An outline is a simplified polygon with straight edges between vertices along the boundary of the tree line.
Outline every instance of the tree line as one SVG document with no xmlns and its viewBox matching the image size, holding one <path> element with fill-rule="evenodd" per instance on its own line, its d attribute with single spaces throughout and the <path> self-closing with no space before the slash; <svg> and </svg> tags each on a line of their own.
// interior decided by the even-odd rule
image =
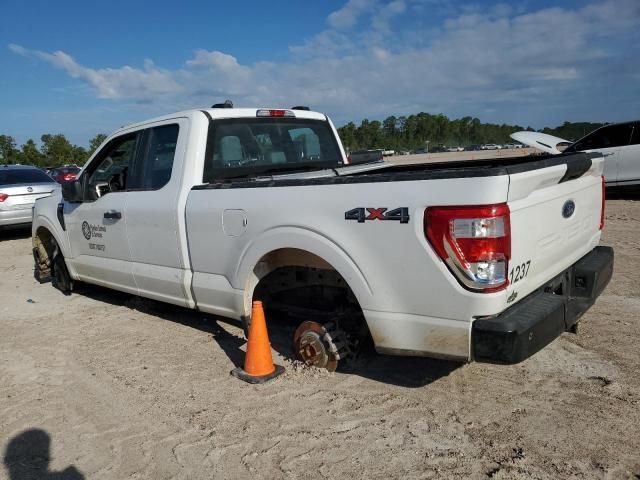
<svg viewBox="0 0 640 480">
<path fill-rule="evenodd" d="M 50 167 L 71 164 L 83 165 L 91 155 L 107 137 L 105 134 L 97 134 L 90 140 L 88 148 L 73 144 L 62 134 L 44 134 L 40 137 L 41 143 L 39 148 L 33 139 L 29 139 L 18 148 L 13 137 L 8 135 L 0 135 L 0 163 L 19 164 L 25 164 L 43 167 Z"/>
<path fill-rule="evenodd" d="M 362 149 L 381 148 L 400 150 L 411 150 L 429 145 L 430 148 L 441 146 L 465 146 L 475 144 L 493 143 L 502 144 L 511 142 L 509 135 L 514 132 L 523 130 L 536 131 L 532 128 L 516 125 L 483 123 L 477 118 L 468 116 L 452 120 L 442 114 L 431 114 L 422 112 L 414 115 L 404 116 L 389 116 L 383 121 L 363 119 L 358 127 L 353 121 L 337 129 L 346 150 L 353 151 Z M 39 148 L 31 138 L 18 148 L 14 138 L 8 135 L 0 135 L 0 163 L 27 164 L 44 167 L 71 164 L 83 165 L 90 156 L 106 138 L 106 134 L 98 134 L 90 140 L 88 148 L 72 144 L 63 134 L 45 134 L 40 137 L 41 143 Z M 570 140 L 576 140 L 605 124 L 585 122 L 565 122 L 560 126 L 553 128 L 545 128 L 538 131 Z"/>
<path fill-rule="evenodd" d="M 510 134 L 521 130 L 536 131 L 532 128 L 518 125 L 483 123 L 477 118 L 468 116 L 452 120 L 442 114 L 431 114 L 422 112 L 414 115 L 404 116 L 389 116 L 383 121 L 363 119 L 358 127 L 352 121 L 337 129 L 346 150 L 353 151 L 363 149 L 382 148 L 398 150 L 411 150 L 427 146 L 431 147 L 444 146 L 466 146 L 476 144 L 494 143 L 498 144 L 511 143 Z M 546 128 L 538 131 L 571 140 L 576 140 L 605 124 L 584 122 L 580 123 L 565 122 L 560 127 Z"/>
</svg>

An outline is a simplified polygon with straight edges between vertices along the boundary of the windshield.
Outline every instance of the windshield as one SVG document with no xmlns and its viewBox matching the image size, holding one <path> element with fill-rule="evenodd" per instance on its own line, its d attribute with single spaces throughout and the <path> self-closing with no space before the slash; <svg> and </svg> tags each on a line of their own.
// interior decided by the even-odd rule
<svg viewBox="0 0 640 480">
<path fill-rule="evenodd" d="M 212 121 L 210 125 L 203 178 L 203 182 L 210 183 L 222 179 L 273 173 L 283 173 L 339 167 L 343 165 L 342 157 L 334 134 L 327 121 L 297 119 L 293 118 L 239 118 Z"/>
<path fill-rule="evenodd" d="M 39 169 L 8 169 L 4 170 L 0 170 L 0 185 L 30 184 L 43 183 L 56 183 L 53 179 Z"/>
</svg>

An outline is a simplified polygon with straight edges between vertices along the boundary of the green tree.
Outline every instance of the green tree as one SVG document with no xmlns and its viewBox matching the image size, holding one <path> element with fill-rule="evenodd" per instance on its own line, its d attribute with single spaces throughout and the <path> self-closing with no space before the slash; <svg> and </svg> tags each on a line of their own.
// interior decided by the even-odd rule
<svg viewBox="0 0 640 480">
<path fill-rule="evenodd" d="M 58 134 L 54 135 L 48 134 L 44 134 L 41 136 L 42 146 L 42 152 L 46 159 L 47 165 L 59 165 L 73 163 L 75 159 L 75 154 L 74 147 L 66 138 L 63 134 Z"/>
<path fill-rule="evenodd" d="M 356 132 L 357 128 L 353 122 L 350 122 L 342 127 L 338 128 L 338 132 L 344 147 L 349 151 L 354 151 L 358 149 L 358 144 L 356 138 Z"/>
<path fill-rule="evenodd" d="M 89 156 L 91 156 L 104 141 L 107 137 L 107 135 L 102 133 L 99 133 L 92 138 L 89 143 L 89 148 L 87 154 Z"/>
<path fill-rule="evenodd" d="M 73 159 L 71 163 L 82 166 L 87 161 L 90 156 L 85 148 L 77 145 L 73 145 L 72 156 Z"/>
<path fill-rule="evenodd" d="M 13 137 L 6 135 L 0 135 L 0 163 L 17 163 L 19 160 L 19 152 L 16 148 L 15 140 Z"/>
<path fill-rule="evenodd" d="M 22 162 L 26 164 L 34 165 L 39 166 L 45 166 L 45 159 L 44 155 L 40 152 L 36 144 L 32 139 L 28 139 L 22 146 L 21 152 Z"/>
<path fill-rule="evenodd" d="M 553 128 L 549 128 L 547 127 L 541 130 L 544 133 L 570 140 L 577 140 L 581 138 L 592 131 L 606 124 L 600 123 L 582 122 L 574 123 L 565 121 L 563 125 Z"/>
</svg>

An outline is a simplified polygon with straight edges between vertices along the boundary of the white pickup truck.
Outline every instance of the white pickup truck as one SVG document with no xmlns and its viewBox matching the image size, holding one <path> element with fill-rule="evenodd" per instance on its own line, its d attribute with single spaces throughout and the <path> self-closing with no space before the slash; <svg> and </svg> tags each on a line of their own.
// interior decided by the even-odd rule
<svg viewBox="0 0 640 480">
<path fill-rule="evenodd" d="M 222 316 L 248 321 L 253 298 L 300 325 L 294 336 L 295 353 L 308 363 L 332 369 L 368 337 L 379 353 L 426 356 L 510 364 L 526 359 L 573 326 L 611 280 L 614 251 L 598 245 L 604 218 L 602 160 L 598 154 L 577 153 L 534 159 L 518 158 L 412 165 L 373 164 L 349 166 L 335 128 L 326 115 L 302 109 L 213 108 L 176 113 L 122 128 L 109 136 L 84 167 L 76 181 L 66 183 L 61 194 L 36 201 L 33 223 L 35 276 L 68 294 L 78 280 Z"/>
</svg>

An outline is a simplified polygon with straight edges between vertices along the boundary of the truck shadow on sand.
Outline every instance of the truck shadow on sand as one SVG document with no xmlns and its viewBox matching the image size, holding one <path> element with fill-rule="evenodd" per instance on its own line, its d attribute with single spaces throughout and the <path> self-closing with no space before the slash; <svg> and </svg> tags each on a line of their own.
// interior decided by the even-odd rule
<svg viewBox="0 0 640 480">
<path fill-rule="evenodd" d="M 236 367 L 243 365 L 245 354 L 243 348 L 247 342 L 244 336 L 231 333 L 220 324 L 226 324 L 242 329 L 241 322 L 127 294 L 88 284 L 78 284 L 75 293 L 103 302 L 119 306 L 123 306 L 201 331 L 209 334 Z M 350 364 L 338 369 L 341 373 L 359 376 L 383 383 L 410 388 L 420 388 L 448 375 L 464 364 L 457 362 L 418 357 L 396 357 L 377 354 L 372 348 L 366 348 Z M 267 320 L 271 345 L 275 351 L 288 360 L 296 360 L 292 345 L 293 333 L 297 326 L 268 314 Z"/>
<path fill-rule="evenodd" d="M 49 470 L 51 437 L 46 431 L 39 429 L 31 429 L 22 432 L 11 439 L 6 449 L 3 460 L 9 476 L 11 480 L 82 480 L 86 477 L 72 465 L 61 471 L 55 472 Z"/>
<path fill-rule="evenodd" d="M 31 225 L 24 227 L 14 228 L 0 229 L 0 242 L 7 240 L 12 240 L 27 239 L 31 237 Z"/>
</svg>

